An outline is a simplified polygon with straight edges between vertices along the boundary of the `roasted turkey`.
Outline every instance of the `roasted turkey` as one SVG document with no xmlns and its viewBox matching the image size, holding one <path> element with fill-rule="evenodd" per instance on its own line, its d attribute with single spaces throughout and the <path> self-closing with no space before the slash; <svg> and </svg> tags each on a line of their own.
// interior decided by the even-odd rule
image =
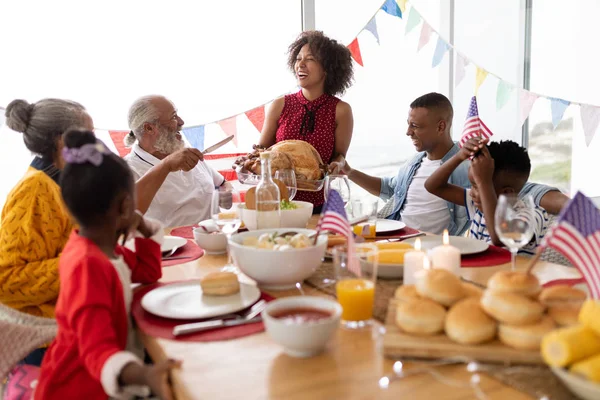
<svg viewBox="0 0 600 400">
<path fill-rule="evenodd" d="M 234 167 L 240 167 L 244 170 L 259 175 L 261 174 L 260 153 L 264 151 L 271 151 L 271 170 L 272 174 L 281 169 L 294 169 L 297 180 L 319 180 L 323 178 L 326 167 L 319 154 L 313 146 L 307 142 L 299 140 L 286 140 L 275 144 L 267 149 L 258 146 L 254 146 L 254 151 L 245 156 L 237 158 Z"/>
</svg>

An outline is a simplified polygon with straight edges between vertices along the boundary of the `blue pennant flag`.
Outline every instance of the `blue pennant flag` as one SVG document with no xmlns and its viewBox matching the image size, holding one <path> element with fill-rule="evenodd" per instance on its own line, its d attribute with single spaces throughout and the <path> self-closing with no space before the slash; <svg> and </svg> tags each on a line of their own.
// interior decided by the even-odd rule
<svg viewBox="0 0 600 400">
<path fill-rule="evenodd" d="M 557 98 L 551 98 L 551 104 L 552 122 L 555 129 L 562 119 L 566 110 L 570 104 L 569 101 Z"/>
<path fill-rule="evenodd" d="M 444 41 L 441 37 L 438 37 L 438 39 L 434 53 L 432 61 L 432 68 L 434 68 L 440 64 L 446 52 L 448 51 L 450 47 L 448 43 Z"/>
<path fill-rule="evenodd" d="M 402 12 L 399 6 L 395 0 L 386 0 L 386 1 L 381 8 L 384 11 L 389 14 L 393 16 L 398 16 L 396 17 L 402 18 Z"/>
<path fill-rule="evenodd" d="M 182 132 L 186 138 L 190 143 L 191 146 L 200 150 L 204 150 L 204 144 L 205 128 L 204 124 L 199 126 L 195 126 L 187 128 L 183 128 Z"/>
<path fill-rule="evenodd" d="M 380 44 L 380 41 L 377 29 L 376 21 L 374 16 L 365 27 L 365 29 L 372 33 L 376 39 L 377 43 Z"/>
</svg>

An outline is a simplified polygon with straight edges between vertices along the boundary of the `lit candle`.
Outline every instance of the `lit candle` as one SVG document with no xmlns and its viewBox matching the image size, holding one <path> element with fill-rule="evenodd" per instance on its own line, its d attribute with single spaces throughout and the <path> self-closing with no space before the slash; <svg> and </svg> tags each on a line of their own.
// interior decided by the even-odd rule
<svg viewBox="0 0 600 400">
<path fill-rule="evenodd" d="M 414 246 L 414 250 L 406 252 L 404 256 L 404 269 L 403 276 L 404 274 L 403 283 L 404 285 L 415 284 L 416 278 L 416 274 L 424 268 L 424 260 L 428 260 L 423 251 L 421 251 L 421 243 L 420 238 L 417 238 Z"/>
<path fill-rule="evenodd" d="M 459 249 L 449 244 L 449 237 L 448 232 L 446 229 L 443 234 L 443 245 L 433 248 L 429 253 L 434 268 L 445 269 L 460 277 L 461 254 Z"/>
</svg>

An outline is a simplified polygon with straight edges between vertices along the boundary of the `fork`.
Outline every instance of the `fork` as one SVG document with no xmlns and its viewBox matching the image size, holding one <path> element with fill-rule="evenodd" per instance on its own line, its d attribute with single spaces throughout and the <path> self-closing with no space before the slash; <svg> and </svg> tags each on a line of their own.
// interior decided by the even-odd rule
<svg viewBox="0 0 600 400">
<path fill-rule="evenodd" d="M 242 314 L 236 313 L 231 313 L 206 319 L 206 321 L 220 320 L 235 319 L 243 319 L 245 318 L 258 308 L 262 308 L 266 305 L 266 301 L 265 300 L 261 300 L 257 302 L 252 306 L 252 307 L 243 313 Z"/>
</svg>

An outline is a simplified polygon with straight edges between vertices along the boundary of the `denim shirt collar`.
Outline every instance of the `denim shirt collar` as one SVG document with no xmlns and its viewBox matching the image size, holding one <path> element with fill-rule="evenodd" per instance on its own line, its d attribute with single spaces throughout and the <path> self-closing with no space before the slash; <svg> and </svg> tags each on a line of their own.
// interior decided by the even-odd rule
<svg viewBox="0 0 600 400">
<path fill-rule="evenodd" d="M 31 162 L 30 166 L 35 169 L 43 172 L 58 184 L 60 176 L 60 170 L 56 167 L 52 161 L 47 159 L 36 156 Z"/>
</svg>

